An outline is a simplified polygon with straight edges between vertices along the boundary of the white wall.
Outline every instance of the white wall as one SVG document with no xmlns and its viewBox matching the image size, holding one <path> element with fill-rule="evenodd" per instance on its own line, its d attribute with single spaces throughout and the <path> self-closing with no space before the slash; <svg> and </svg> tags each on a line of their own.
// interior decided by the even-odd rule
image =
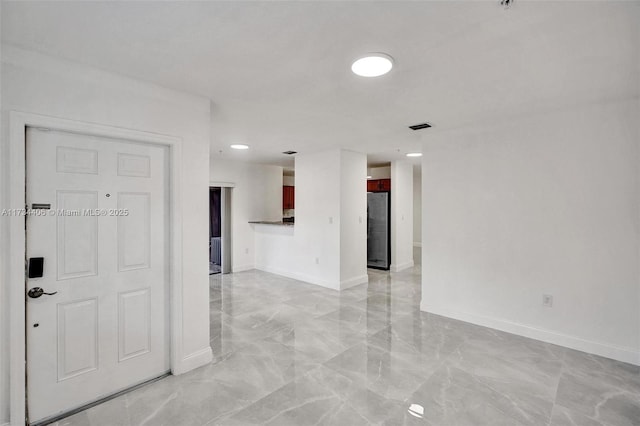
<svg viewBox="0 0 640 426">
<path fill-rule="evenodd" d="M 296 210 L 296 222 L 293 228 L 278 229 L 272 226 L 255 225 L 256 268 L 338 290 L 367 281 L 366 262 L 366 155 L 342 150 L 331 150 L 326 152 L 296 155 L 296 184 L 295 188 Z"/>
<path fill-rule="evenodd" d="M 281 244 L 274 240 L 265 238 L 264 233 L 256 234 L 256 268 L 336 289 L 340 279 L 340 193 L 338 189 L 340 182 L 340 150 L 334 150 L 315 154 L 298 154 L 295 159 L 296 181 L 295 189 L 296 219 L 293 238 L 286 240 Z"/>
<path fill-rule="evenodd" d="M 422 262 L 422 189 L 422 182 L 421 167 L 414 165 L 413 182 L 413 259 L 415 265 L 420 265 Z"/>
<path fill-rule="evenodd" d="M 367 171 L 367 176 L 371 176 L 371 179 L 375 180 L 380 179 L 387 179 L 391 178 L 391 167 L 389 166 L 384 166 L 382 167 L 376 167 L 368 168 Z"/>
<path fill-rule="evenodd" d="M 639 105 L 636 99 L 588 106 L 515 120 L 495 126 L 432 136 L 423 146 L 423 253 L 422 310 L 504 330 L 629 362 L 640 363 L 639 210 Z M 541 306 L 543 294 L 554 295 L 553 308 Z"/>
<path fill-rule="evenodd" d="M 413 166 L 411 162 L 404 160 L 400 160 L 391 162 L 391 271 L 400 271 L 414 266 L 413 257 Z"/>
<path fill-rule="evenodd" d="M 352 283 L 358 284 L 367 281 L 367 232 L 366 223 L 367 217 L 366 166 L 367 159 L 365 154 L 342 150 L 340 164 L 340 251 L 341 255 L 340 272 L 341 288 L 346 288 Z"/>
<path fill-rule="evenodd" d="M 209 182 L 214 183 L 232 183 L 233 187 L 231 196 L 232 258 L 232 271 L 237 272 L 255 268 L 254 230 L 248 221 L 282 221 L 282 186 L 283 182 L 282 167 L 212 159 L 210 166 Z"/>
<path fill-rule="evenodd" d="M 8 342 L 9 329 L 8 331 L 9 317 L 8 306 L 5 301 L 8 299 L 8 292 L 7 283 L 8 273 L 7 268 L 4 262 L 8 257 L 6 251 L 6 244 L 8 233 L 8 220 L 0 217 L 0 425 L 8 422 L 10 417 L 9 408 L 10 403 L 9 396 L 9 352 L 10 348 Z M 0 182 L 0 208 L 7 208 L 9 180 L 0 170 L 1 177 Z M 6 169 L 7 165 L 8 149 L 5 142 L 0 141 L 0 164 L 2 169 Z M 0 63 L 0 114 L 2 114 L 2 108 L 4 92 L 3 87 L 3 70 L 4 66 Z M 0 134 L 4 140 L 7 131 L 2 117 L 0 117 Z M 0 60 L 2 59 L 3 47 L 0 43 Z M 0 16 L 2 8 L 2 2 L 0 2 Z"/>
<path fill-rule="evenodd" d="M 207 199 L 210 115 L 210 104 L 208 100 L 155 86 L 95 69 L 2 45 L 2 182 L 0 202 L 3 208 L 8 208 L 8 129 L 9 111 L 14 110 L 174 136 L 182 137 L 182 183 L 181 181 L 183 229 L 182 253 L 183 267 L 184 332 L 182 357 L 195 364 L 210 360 L 207 255 L 208 203 Z M 6 265 L 2 264 L 2 272 L 0 289 L 1 311 L 0 342 L 2 342 L 0 374 L 1 391 L 0 410 L 0 424 L 8 420 L 8 372 L 7 355 L 9 350 L 8 333 Z M 8 256 L 7 227 L 9 222 L 3 218 L 1 228 L 0 260 L 4 262 Z"/>
<path fill-rule="evenodd" d="M 413 177 L 413 238 L 414 246 L 420 247 L 422 242 L 422 179 L 421 168 L 414 166 Z"/>
</svg>

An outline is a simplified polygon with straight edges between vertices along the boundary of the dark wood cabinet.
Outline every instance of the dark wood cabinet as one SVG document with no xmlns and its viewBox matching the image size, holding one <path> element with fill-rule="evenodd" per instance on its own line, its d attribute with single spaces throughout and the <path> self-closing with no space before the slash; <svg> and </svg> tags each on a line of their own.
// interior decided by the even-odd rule
<svg viewBox="0 0 640 426">
<path fill-rule="evenodd" d="M 283 186 L 283 209 L 294 209 L 295 207 L 295 187 L 293 186 Z"/>
<path fill-rule="evenodd" d="M 379 179 L 375 180 L 367 180 L 367 192 L 389 192 L 391 189 L 391 179 Z"/>
</svg>

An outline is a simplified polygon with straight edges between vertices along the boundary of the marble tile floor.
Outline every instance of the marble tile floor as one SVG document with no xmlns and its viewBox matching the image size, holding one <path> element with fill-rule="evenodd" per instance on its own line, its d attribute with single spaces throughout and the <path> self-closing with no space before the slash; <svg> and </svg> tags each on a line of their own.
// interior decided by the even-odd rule
<svg viewBox="0 0 640 426">
<path fill-rule="evenodd" d="M 399 274 L 370 270 L 370 283 L 340 292 L 258 271 L 210 276 L 211 334 L 214 362 L 182 376 L 171 376 L 60 421 L 56 425 L 160 426 L 205 425 L 470 425 L 579 425 L 640 425 L 640 368 L 600 357 L 458 321 L 420 312 L 420 266 Z"/>
</svg>

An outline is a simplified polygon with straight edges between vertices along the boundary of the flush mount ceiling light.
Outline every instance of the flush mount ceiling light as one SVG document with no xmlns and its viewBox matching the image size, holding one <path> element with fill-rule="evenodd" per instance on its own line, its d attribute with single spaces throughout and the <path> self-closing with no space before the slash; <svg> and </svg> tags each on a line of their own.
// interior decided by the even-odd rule
<svg viewBox="0 0 640 426">
<path fill-rule="evenodd" d="M 388 73 L 393 68 L 393 60 L 390 56 L 383 53 L 370 53 L 363 57 L 356 60 L 352 65 L 351 69 L 356 75 L 364 77 L 377 77 Z"/>
<path fill-rule="evenodd" d="M 233 149 L 240 150 L 245 150 L 249 149 L 249 146 L 244 144 L 233 144 L 229 146 Z"/>
<path fill-rule="evenodd" d="M 421 157 L 422 155 L 422 153 L 414 152 L 412 153 L 407 153 L 406 156 L 409 157 Z"/>
</svg>

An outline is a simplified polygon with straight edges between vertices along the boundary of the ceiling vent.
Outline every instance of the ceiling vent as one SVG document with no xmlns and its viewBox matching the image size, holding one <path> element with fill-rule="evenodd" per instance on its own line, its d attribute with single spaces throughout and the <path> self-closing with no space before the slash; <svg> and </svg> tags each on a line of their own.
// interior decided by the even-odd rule
<svg viewBox="0 0 640 426">
<path fill-rule="evenodd" d="M 418 124 L 409 126 L 409 128 L 415 131 L 416 130 L 418 130 L 433 127 L 428 123 L 420 123 L 422 124 Z"/>
<path fill-rule="evenodd" d="M 284 151 L 283 154 L 289 155 L 293 155 L 297 153 L 296 151 L 288 150 L 289 151 Z"/>
</svg>

